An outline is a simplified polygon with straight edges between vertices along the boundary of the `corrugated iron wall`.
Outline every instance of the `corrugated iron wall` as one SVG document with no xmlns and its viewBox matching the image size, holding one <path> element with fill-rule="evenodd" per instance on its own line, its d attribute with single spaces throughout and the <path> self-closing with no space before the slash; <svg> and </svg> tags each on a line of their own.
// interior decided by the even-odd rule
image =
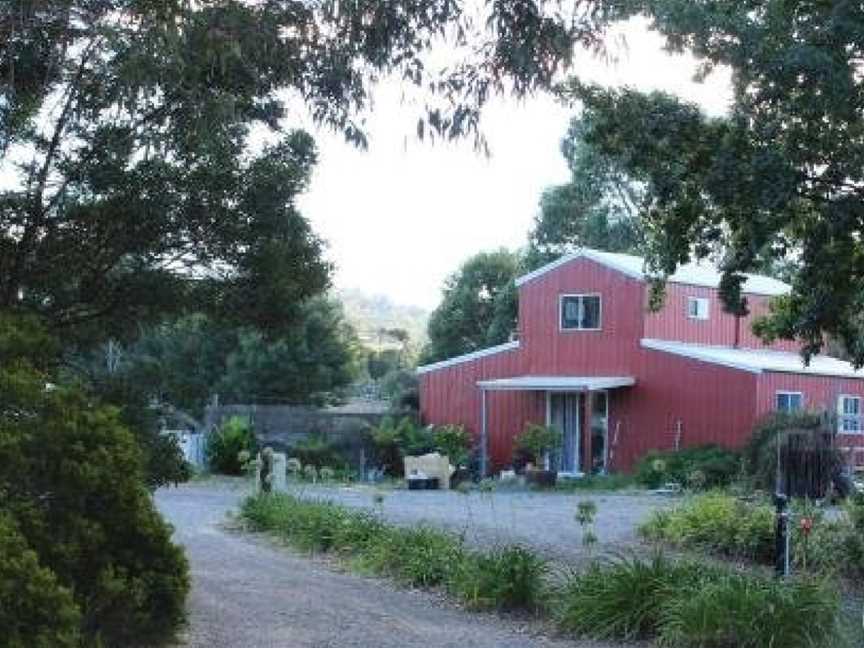
<svg viewBox="0 0 864 648">
<path fill-rule="evenodd" d="M 517 376 L 524 374 L 522 350 L 511 350 L 443 368 L 420 375 L 421 395 L 421 417 L 424 423 L 439 424 L 451 423 L 464 425 L 478 444 L 481 430 L 481 391 L 475 384 L 480 380 Z M 537 392 L 489 392 L 487 399 L 487 428 L 490 464 L 496 469 L 510 465 L 513 439 L 524 427 L 527 421 L 545 422 L 545 395 Z"/>
<path fill-rule="evenodd" d="M 533 280 L 521 287 L 519 301 L 522 349 L 526 356 L 526 373 L 534 375 L 592 375 L 623 376 L 632 375 L 643 328 L 643 283 L 585 258 L 581 258 Z M 559 294 L 602 293 L 601 331 L 559 331 Z"/>
<path fill-rule="evenodd" d="M 643 348 L 638 343 L 644 337 L 708 344 L 731 345 L 734 339 L 734 317 L 722 312 L 716 289 L 669 284 L 666 304 L 659 313 L 647 313 L 648 288 L 644 283 L 582 257 L 520 287 L 520 349 L 502 352 L 421 375 L 421 416 L 426 423 L 461 423 L 479 438 L 481 410 L 479 380 L 529 375 L 606 376 L 635 376 L 637 386 L 610 391 L 609 436 L 612 469 L 627 470 L 647 451 L 714 443 L 739 448 L 747 441 L 758 416 L 773 409 L 774 392 L 778 389 L 804 391 L 806 404 L 835 409 L 839 386 L 864 397 L 864 382 L 783 374 L 755 374 Z M 544 422 L 546 397 L 544 392 L 489 392 L 487 414 L 490 457 L 494 469 L 510 464 L 513 440 L 528 421 Z M 559 294 L 602 293 L 602 331 L 559 331 Z M 750 295 L 751 315 L 741 321 L 740 343 L 743 347 L 764 348 L 750 329 L 753 319 L 768 311 L 768 298 Z M 686 318 L 686 297 L 709 297 L 711 313 L 708 322 Z M 782 341 L 771 348 L 797 351 L 797 345 Z M 857 435 L 849 444 L 864 445 Z"/>
<path fill-rule="evenodd" d="M 735 340 L 735 317 L 723 311 L 718 290 L 713 288 L 675 284 L 666 285 L 666 298 L 663 306 L 658 312 L 645 312 L 645 337 L 650 338 L 701 344 L 732 346 Z M 753 321 L 768 313 L 770 298 L 759 295 L 746 295 L 750 313 L 745 317 L 741 318 L 739 332 L 739 346 L 746 348 L 771 348 L 777 350 L 797 352 L 800 348 L 797 343 L 788 341 L 778 341 L 770 345 L 765 345 L 752 331 Z M 705 320 L 687 318 L 687 301 L 689 297 L 709 299 L 709 319 Z M 646 306 L 648 291 L 646 287 Z"/>
<path fill-rule="evenodd" d="M 737 448 L 745 443 L 755 420 L 756 392 L 756 374 L 697 361 L 653 350 L 641 350 L 636 387 L 613 392 L 610 402 L 610 444 L 617 425 L 619 430 L 614 469 L 629 470 L 637 459 L 650 450 L 672 450 L 679 444 L 684 447 L 713 443 Z"/>
</svg>

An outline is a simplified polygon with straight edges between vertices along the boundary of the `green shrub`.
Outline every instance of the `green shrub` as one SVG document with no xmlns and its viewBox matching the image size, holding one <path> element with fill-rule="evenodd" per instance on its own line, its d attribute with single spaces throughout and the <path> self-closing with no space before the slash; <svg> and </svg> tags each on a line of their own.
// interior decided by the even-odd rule
<svg viewBox="0 0 864 648">
<path fill-rule="evenodd" d="M 596 638 L 633 640 L 651 638 L 657 634 L 663 611 L 668 603 L 679 591 L 691 587 L 699 581 L 703 566 L 692 563 L 674 564 L 658 553 L 649 561 L 637 558 L 621 557 L 605 563 L 594 563 L 586 571 L 571 578 L 557 596 L 558 602 L 557 617 L 558 625 L 565 631 Z"/>
<path fill-rule="evenodd" d="M 239 454 L 244 451 L 254 456 L 257 449 L 257 445 L 251 425 L 247 419 L 240 417 L 231 417 L 216 430 L 209 435 L 206 448 L 206 457 L 209 468 L 213 472 L 230 475 L 239 475 L 243 473 L 243 465 Z"/>
<path fill-rule="evenodd" d="M 807 580 L 778 580 L 737 573 L 722 573 L 710 578 L 703 578 L 697 587 L 691 587 L 668 600 L 663 609 L 659 644 L 679 648 L 762 648 L 769 647 L 796 648 L 835 647 L 838 641 L 839 596 L 819 581 Z"/>
<path fill-rule="evenodd" d="M 473 552 L 466 555 L 450 581 L 450 589 L 457 596 L 472 607 L 505 610 L 519 609 L 536 610 L 540 605 L 544 588 L 544 583 L 548 563 L 530 549 L 517 545 L 492 550 L 487 553 Z"/>
<path fill-rule="evenodd" d="M 436 451 L 448 457 L 451 464 L 455 467 L 465 466 L 469 460 L 471 445 L 471 437 L 469 432 L 461 425 L 443 425 L 434 427 L 432 435 Z"/>
<path fill-rule="evenodd" d="M 664 542 L 681 547 L 702 549 L 727 556 L 742 557 L 770 563 L 773 552 L 774 526 L 775 515 L 771 505 L 746 502 L 720 492 L 711 492 L 690 498 L 672 510 L 655 511 L 644 524 L 638 530 L 648 540 Z"/>
<path fill-rule="evenodd" d="M 807 516 L 812 522 L 812 531 L 805 535 L 798 524 L 793 527 L 793 559 L 797 568 L 828 575 L 835 575 L 850 579 L 856 579 L 864 575 L 864 518 L 864 496 L 856 494 L 847 500 L 841 515 L 829 519 L 825 517 L 821 510 L 813 506 L 795 502 L 793 506 L 795 516 Z"/>
<path fill-rule="evenodd" d="M 299 459 L 304 466 L 311 465 L 318 469 L 327 466 L 340 466 L 346 464 L 346 459 L 335 443 L 327 439 L 322 435 L 318 434 L 310 436 L 295 443 L 290 450 L 290 455 Z"/>
<path fill-rule="evenodd" d="M 0 626 L 2 633 L 0 644 L 5 648 L 74 648 L 80 645 L 80 612 L 68 590 L 60 585 L 54 573 L 40 565 L 37 554 L 29 548 L 25 539 L 19 532 L 9 516 L 0 512 Z"/>
<path fill-rule="evenodd" d="M 81 614 L 81 632 L 84 643 L 116 646 L 158 642 L 170 637 L 184 619 L 184 600 L 189 588 L 188 568 L 181 549 L 171 542 L 171 528 L 161 519 L 145 486 L 141 452 L 132 434 L 122 425 L 116 409 L 100 406 L 79 390 L 60 386 L 46 391 L 44 375 L 22 368 L 0 368 L 0 503 L 42 566 L 54 574 L 59 585 L 71 592 Z"/>
<path fill-rule="evenodd" d="M 384 471 L 389 476 L 398 477 L 403 476 L 404 470 L 403 457 L 426 454 L 433 451 L 435 447 L 432 431 L 429 427 L 418 427 L 410 417 L 404 417 L 397 421 L 390 417 L 385 417 L 378 426 L 371 431 L 371 436 L 374 449 L 374 460 Z"/>
<path fill-rule="evenodd" d="M 529 422 L 521 433 L 515 438 L 514 454 L 527 457 L 536 467 L 542 463 L 546 454 L 555 450 L 562 444 L 562 432 L 554 426 L 547 426 Z"/>
<path fill-rule="evenodd" d="M 737 453 L 712 444 L 675 451 L 651 451 L 641 458 L 635 466 L 634 475 L 637 482 L 649 488 L 658 488 L 668 482 L 673 482 L 699 490 L 727 486 L 741 473 L 741 456 Z"/>
</svg>

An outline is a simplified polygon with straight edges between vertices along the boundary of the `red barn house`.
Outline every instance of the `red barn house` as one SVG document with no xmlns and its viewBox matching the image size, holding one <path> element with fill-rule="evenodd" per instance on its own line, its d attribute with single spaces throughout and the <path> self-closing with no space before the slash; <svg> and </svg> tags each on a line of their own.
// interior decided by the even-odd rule
<svg viewBox="0 0 864 648">
<path fill-rule="evenodd" d="M 457 423 L 467 426 L 481 449 L 481 468 L 484 474 L 510 465 L 514 439 L 529 422 L 553 424 L 563 431 L 563 445 L 557 468 L 563 474 L 627 470 L 647 451 L 713 443 L 736 448 L 746 443 L 756 420 L 771 410 L 821 409 L 837 412 L 840 447 L 864 447 L 864 373 L 843 360 L 818 355 L 805 367 L 794 343 L 763 344 L 751 331 L 752 320 L 767 311 L 769 300 L 790 290 L 786 284 L 769 277 L 750 275 L 743 286 L 751 314 L 738 319 L 722 310 L 718 292 L 720 272 L 704 264 L 687 264 L 668 279 L 664 306 L 654 313 L 647 308 L 650 290 L 641 258 L 586 249 L 562 258 L 516 280 L 519 292 L 518 340 L 418 368 L 422 421 L 433 424 Z"/>
</svg>

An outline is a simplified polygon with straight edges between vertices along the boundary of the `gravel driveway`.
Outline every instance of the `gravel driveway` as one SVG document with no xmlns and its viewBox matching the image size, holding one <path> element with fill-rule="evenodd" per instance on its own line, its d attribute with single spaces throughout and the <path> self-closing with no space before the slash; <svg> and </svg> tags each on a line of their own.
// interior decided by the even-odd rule
<svg viewBox="0 0 864 648">
<path fill-rule="evenodd" d="M 183 646 L 206 648 L 403 648 L 415 646 L 434 648 L 556 648 L 574 647 L 617 648 L 611 644 L 570 641 L 539 636 L 536 626 L 493 615 L 466 612 L 430 593 L 397 588 L 387 581 L 336 572 L 333 566 L 321 561 L 303 557 L 260 536 L 233 532 L 223 527 L 226 512 L 236 506 L 245 492 L 238 486 L 193 484 L 159 491 L 155 497 L 160 510 L 175 527 L 177 541 L 185 545 L 191 565 L 193 585 L 189 603 L 189 627 L 183 638 Z M 398 497 L 388 497 L 384 508 L 395 508 Z M 436 502 L 435 497 L 423 500 L 424 505 Z M 359 504 L 363 494 L 353 494 Z M 350 491 L 342 495 L 350 499 Z"/>
<path fill-rule="evenodd" d="M 627 550 L 637 546 L 636 528 L 652 511 L 673 506 L 677 500 L 661 496 L 645 494 L 592 493 L 570 494 L 498 490 L 493 493 L 472 492 L 468 495 L 450 491 L 414 491 L 402 490 L 380 491 L 365 485 L 345 487 L 312 487 L 307 485 L 294 489 L 295 493 L 306 498 L 331 500 L 350 507 L 379 507 L 385 517 L 393 523 L 408 525 L 424 522 L 464 533 L 470 542 L 483 545 L 517 542 L 533 546 L 550 559 L 571 561 L 578 560 L 583 554 L 580 529 L 574 518 L 579 500 L 591 499 L 597 506 L 595 533 L 598 539 L 597 551 Z M 376 492 L 383 494 L 383 502 L 377 506 L 372 500 Z"/>
</svg>

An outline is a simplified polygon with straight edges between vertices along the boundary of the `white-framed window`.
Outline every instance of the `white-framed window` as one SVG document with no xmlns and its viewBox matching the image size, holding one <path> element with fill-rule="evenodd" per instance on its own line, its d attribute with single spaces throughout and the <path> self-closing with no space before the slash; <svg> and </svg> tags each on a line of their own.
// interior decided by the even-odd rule
<svg viewBox="0 0 864 648">
<path fill-rule="evenodd" d="M 561 330 L 600 330 L 602 321 L 602 302 L 600 294 L 570 294 L 568 295 L 561 295 L 559 307 L 559 322 Z"/>
<path fill-rule="evenodd" d="M 862 426 L 862 397 L 846 395 L 841 395 L 838 399 L 838 432 L 849 434 L 860 434 L 864 433 L 864 426 Z"/>
<path fill-rule="evenodd" d="M 708 298 L 694 297 L 687 297 L 687 317 L 691 319 L 705 320 L 709 320 L 709 309 L 710 301 Z"/>
<path fill-rule="evenodd" d="M 803 409 L 803 396 L 802 392 L 776 391 L 776 410 L 780 412 L 795 412 Z"/>
</svg>

